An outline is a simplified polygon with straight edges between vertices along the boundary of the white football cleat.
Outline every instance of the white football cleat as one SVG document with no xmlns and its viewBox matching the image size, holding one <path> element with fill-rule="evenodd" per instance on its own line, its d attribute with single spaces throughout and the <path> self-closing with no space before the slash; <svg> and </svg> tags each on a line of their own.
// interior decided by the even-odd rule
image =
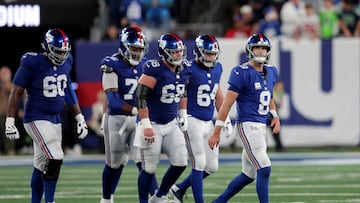
<svg viewBox="0 0 360 203">
<path fill-rule="evenodd" d="M 160 196 L 162 197 L 157 197 L 155 193 L 149 200 L 149 203 L 169 203 L 168 199 L 166 195 Z"/>
</svg>

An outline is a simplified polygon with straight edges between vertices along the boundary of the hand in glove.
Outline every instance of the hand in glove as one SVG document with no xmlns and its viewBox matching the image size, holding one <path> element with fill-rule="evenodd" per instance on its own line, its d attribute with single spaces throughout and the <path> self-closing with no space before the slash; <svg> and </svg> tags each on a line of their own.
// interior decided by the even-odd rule
<svg viewBox="0 0 360 203">
<path fill-rule="evenodd" d="M 76 132 L 78 136 L 79 139 L 83 139 L 87 136 L 88 132 L 88 127 L 85 120 L 83 115 L 81 114 L 77 114 L 75 117 L 76 123 L 77 121 L 76 126 Z"/>
<path fill-rule="evenodd" d="M 11 117 L 6 117 L 5 128 L 5 134 L 7 138 L 11 140 L 18 139 L 20 138 L 19 132 L 15 125 L 15 118 Z"/>
<path fill-rule="evenodd" d="M 187 131 L 188 127 L 188 121 L 187 110 L 185 109 L 180 109 L 179 112 L 179 118 L 178 120 L 179 126 L 182 132 L 183 131 Z"/>
</svg>

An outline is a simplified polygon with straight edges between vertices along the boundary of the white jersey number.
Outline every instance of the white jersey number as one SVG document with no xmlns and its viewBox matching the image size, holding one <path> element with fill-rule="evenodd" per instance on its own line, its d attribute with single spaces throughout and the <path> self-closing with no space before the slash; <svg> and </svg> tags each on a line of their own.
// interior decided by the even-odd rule
<svg viewBox="0 0 360 203">
<path fill-rule="evenodd" d="M 163 86 L 162 91 L 162 95 L 160 99 L 163 103 L 165 103 L 169 104 L 174 102 L 177 103 L 180 101 L 180 97 L 185 93 L 185 85 L 183 84 L 179 84 L 175 86 L 174 84 L 170 84 Z M 174 89 L 176 93 L 173 93 Z"/>
<path fill-rule="evenodd" d="M 218 88 L 218 84 L 215 84 L 213 89 L 211 92 L 210 85 L 206 84 L 203 84 L 199 86 L 197 92 L 197 103 L 199 106 L 206 107 L 210 106 L 211 102 L 215 100 L 216 94 Z"/>
<path fill-rule="evenodd" d="M 133 98 L 133 96 L 137 86 L 137 80 L 132 78 L 126 78 L 125 80 L 125 84 L 126 86 L 130 86 L 130 89 L 128 93 L 126 94 L 124 94 L 124 100 L 132 100 Z"/>
<path fill-rule="evenodd" d="M 46 76 L 43 80 L 43 93 L 45 97 L 56 97 L 57 95 L 61 96 L 65 96 L 65 92 L 64 91 L 67 86 L 67 78 L 65 74 L 61 74 L 63 75 L 55 76 Z"/>
<path fill-rule="evenodd" d="M 264 115 L 268 114 L 269 110 L 270 99 L 271 99 L 270 91 L 264 91 L 260 93 L 260 103 L 258 108 L 258 112 L 260 115 Z"/>
</svg>

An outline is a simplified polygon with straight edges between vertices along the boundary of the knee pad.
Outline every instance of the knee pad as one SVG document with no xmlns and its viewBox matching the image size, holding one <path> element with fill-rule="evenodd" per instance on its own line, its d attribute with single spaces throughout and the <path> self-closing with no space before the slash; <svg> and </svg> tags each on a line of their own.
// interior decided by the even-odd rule
<svg viewBox="0 0 360 203">
<path fill-rule="evenodd" d="M 59 176 L 61 166 L 63 162 L 63 160 L 61 160 L 49 159 L 46 165 L 42 175 L 45 180 L 57 180 Z"/>
<path fill-rule="evenodd" d="M 147 173 L 151 174 L 155 174 L 157 167 L 157 165 L 151 164 L 145 164 L 145 166 L 143 166 L 143 171 L 144 169 Z"/>
</svg>

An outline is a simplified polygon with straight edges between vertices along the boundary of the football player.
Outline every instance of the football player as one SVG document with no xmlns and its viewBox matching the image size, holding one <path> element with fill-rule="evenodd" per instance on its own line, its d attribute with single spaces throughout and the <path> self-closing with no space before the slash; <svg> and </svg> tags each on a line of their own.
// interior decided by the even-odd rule
<svg viewBox="0 0 360 203">
<path fill-rule="evenodd" d="M 219 110 L 224 97 L 219 84 L 223 68 L 221 63 L 218 62 L 220 51 L 219 43 L 213 35 L 205 34 L 197 37 L 195 41 L 195 47 L 193 51 L 195 55 L 195 59 L 192 63 L 191 70 L 192 71 L 187 88 L 188 103 L 187 106 L 188 119 L 189 123 L 187 132 L 184 132 L 188 141 L 187 144 L 190 162 L 192 163 L 192 172 L 182 182 L 172 186 L 170 192 L 174 198 L 175 202 L 182 203 L 183 196 L 188 188 L 191 186 L 195 203 L 204 203 L 203 192 L 203 179 L 218 170 L 218 155 L 219 151 L 217 146 L 214 150 L 211 150 L 207 142 L 214 128 L 213 120 L 214 114 L 214 109 Z M 232 131 L 230 119 L 227 119 L 224 129 Z"/>
<path fill-rule="evenodd" d="M 139 169 L 141 169 L 140 148 L 133 146 L 136 124 L 136 116 L 138 112 L 135 101 L 136 95 L 137 82 L 142 72 L 142 66 L 144 62 L 144 56 L 147 46 L 145 36 L 142 30 L 137 27 L 133 26 L 124 28 L 119 35 L 120 40 L 119 45 L 118 52 L 110 56 L 107 56 L 101 61 L 100 68 L 102 72 L 102 85 L 108 100 L 107 110 L 104 117 L 103 127 L 105 148 L 105 164 L 102 176 L 102 183 L 103 193 L 100 203 L 113 203 L 114 194 L 122 173 L 123 168 L 130 157 L 135 162 Z M 153 189 L 149 190 L 153 192 L 158 186 L 155 178 L 153 178 Z"/>
<path fill-rule="evenodd" d="M 247 41 L 245 49 L 249 61 L 232 69 L 228 82 L 229 86 L 215 124 L 215 128 L 208 142 L 211 149 L 215 149 L 219 144 L 220 140 L 220 129 L 224 126 L 226 118 L 232 105 L 236 100 L 237 106 L 236 135 L 239 136 L 243 147 L 242 156 L 242 172 L 229 183 L 225 191 L 212 202 L 217 203 L 225 203 L 238 192 L 256 179 L 256 189 L 260 203 L 269 203 L 268 193 L 269 181 L 271 169 L 271 163 L 267 153 L 266 134 L 266 124 L 269 111 L 274 117 L 269 126 L 273 127 L 273 133 L 278 133 L 280 130 L 280 123 L 273 97 L 273 88 L 277 81 L 277 68 L 266 63 L 270 60 L 271 46 L 269 39 L 262 34 L 253 34 Z"/>
<path fill-rule="evenodd" d="M 45 202 L 55 202 L 54 196 L 64 155 L 61 143 L 62 139 L 61 112 L 65 104 L 69 105 L 70 110 L 77 122 L 77 131 L 78 138 L 83 139 L 87 135 L 88 131 L 87 125 L 78 105 L 78 100 L 72 85 L 70 77 L 70 71 L 72 67 L 73 59 L 70 53 L 71 49 L 71 44 L 67 35 L 60 29 L 50 29 L 45 34 L 42 45 L 44 53 L 25 53 L 21 59 L 20 65 L 13 79 L 13 84 L 9 98 L 6 122 L 5 124 L 6 130 L 5 134 L 10 139 L 18 139 L 20 135 L 14 123 L 14 119 L 20 98 L 26 89 L 27 97 L 25 108 L 25 112 L 23 120 L 26 131 L 33 139 L 34 155 L 34 167 L 31 180 L 32 198 L 31 203 L 40 203 L 43 195 L 45 196 Z"/>
<path fill-rule="evenodd" d="M 147 61 L 143 69 L 143 73 L 139 80 L 137 91 L 137 103 L 140 121 L 137 128 L 137 132 L 135 144 L 141 148 L 143 169 L 139 175 L 138 181 L 139 203 L 148 203 L 149 184 L 155 173 L 160 160 L 160 152 L 166 153 L 170 161 L 170 165 L 167 171 L 164 175 L 160 186 L 156 194 L 151 197 L 149 202 L 154 203 L 158 203 L 167 202 L 167 194 L 170 188 L 176 181 L 185 169 L 187 165 L 187 150 L 183 131 L 187 130 L 187 114 L 186 105 L 187 101 L 186 94 L 186 86 L 190 72 L 189 68 L 189 64 L 186 59 L 186 48 L 182 40 L 175 33 L 169 33 L 161 36 L 158 42 L 158 53 L 162 60 L 151 60 Z M 179 113 L 179 119 L 177 119 Z"/>
</svg>

